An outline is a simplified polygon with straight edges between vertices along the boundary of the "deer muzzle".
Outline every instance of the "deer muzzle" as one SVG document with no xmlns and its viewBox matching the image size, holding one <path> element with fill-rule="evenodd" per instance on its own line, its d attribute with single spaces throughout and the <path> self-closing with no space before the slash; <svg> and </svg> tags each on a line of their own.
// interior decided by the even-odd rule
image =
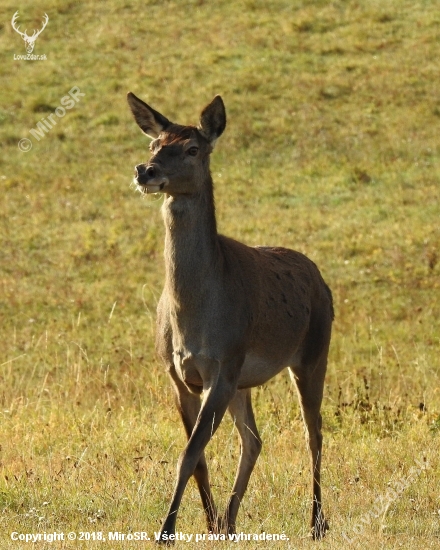
<svg viewBox="0 0 440 550">
<path fill-rule="evenodd" d="M 134 181 L 140 190 L 144 193 L 156 193 L 162 191 L 168 182 L 168 178 L 162 175 L 160 170 L 157 165 L 152 165 L 140 164 L 135 167 L 135 176 Z"/>
</svg>

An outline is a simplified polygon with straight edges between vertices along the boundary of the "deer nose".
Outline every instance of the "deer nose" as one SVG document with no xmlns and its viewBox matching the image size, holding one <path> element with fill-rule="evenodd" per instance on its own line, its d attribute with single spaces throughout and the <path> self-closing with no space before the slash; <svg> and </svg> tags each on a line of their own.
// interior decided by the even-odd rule
<svg viewBox="0 0 440 550">
<path fill-rule="evenodd" d="M 156 172 L 154 167 L 153 166 L 149 166 L 148 168 L 147 166 L 146 173 L 147 177 L 152 178 L 154 178 L 156 176 Z"/>
<path fill-rule="evenodd" d="M 138 184 L 143 185 L 147 184 L 153 180 L 158 177 L 158 172 L 157 168 L 153 165 L 140 164 L 135 167 L 135 178 Z"/>
<path fill-rule="evenodd" d="M 135 167 L 135 174 L 138 179 L 152 179 L 156 177 L 156 170 L 154 166 L 147 166 L 144 164 L 140 164 Z"/>
<path fill-rule="evenodd" d="M 138 177 L 144 175 L 146 172 L 146 168 L 145 164 L 140 164 L 135 166 L 135 173 L 136 177 Z"/>
</svg>

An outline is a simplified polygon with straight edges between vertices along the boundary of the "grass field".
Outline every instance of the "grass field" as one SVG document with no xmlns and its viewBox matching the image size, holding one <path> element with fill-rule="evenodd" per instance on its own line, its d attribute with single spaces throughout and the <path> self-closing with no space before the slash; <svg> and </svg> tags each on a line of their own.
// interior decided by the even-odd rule
<svg viewBox="0 0 440 550">
<path fill-rule="evenodd" d="M 221 543 L 221 548 L 438 548 L 440 543 L 440 251 L 440 97 L 439 93 L 440 15 L 438 1 L 376 0 L 370 2 L 309 0 L 165 1 L 110 0 L 104 3 L 49 0 L 28 2 L 5 0 L 0 8 L 1 87 L 0 98 L 0 231 L 0 548 L 30 548 L 29 544 L 11 540 L 11 533 L 147 531 L 159 530 L 173 486 L 176 461 L 185 441 L 168 380 L 153 351 L 155 311 L 163 280 L 163 231 L 159 198 L 142 198 L 131 186 L 133 166 L 148 159 L 147 141 L 133 121 L 124 97 L 129 89 L 177 123 L 196 123 L 202 107 L 218 92 L 225 101 L 229 123 L 212 156 L 219 231 L 250 244 L 276 244 L 301 250 L 317 263 L 333 292 L 336 314 L 324 402 L 323 500 L 331 531 L 321 544 L 307 539 L 310 492 L 307 455 L 297 398 L 286 373 L 254 391 L 255 411 L 264 447 L 238 515 L 238 529 L 248 533 L 285 533 L 290 541 Z M 229 417 L 206 449 L 214 488 L 220 507 L 226 503 L 239 453 L 239 442 Z M 189 482 L 176 527 L 184 533 L 204 533 L 205 524 L 195 483 Z M 24 42 L 9 24 L 18 9 L 20 30 L 39 28 L 45 12 L 50 21 L 36 42 L 34 54 L 46 54 L 46 61 L 22 61 L 13 57 L 25 54 Z M 40 548 L 142 549 L 143 542 L 75 541 L 31 545 Z M 83 94 L 63 116 L 53 115 L 73 87 Z M 56 124 L 38 139 L 30 132 L 51 115 Z M 175 548 L 210 548 L 213 543 L 179 543 Z M 391 501 L 376 514 L 377 503 L 392 493 Z M 33 146 L 27 152 L 18 148 L 23 137 Z"/>
</svg>

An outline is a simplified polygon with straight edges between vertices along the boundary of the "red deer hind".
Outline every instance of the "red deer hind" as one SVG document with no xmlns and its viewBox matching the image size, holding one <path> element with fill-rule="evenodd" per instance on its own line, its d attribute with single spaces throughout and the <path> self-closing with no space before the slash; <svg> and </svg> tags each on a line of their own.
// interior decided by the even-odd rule
<svg viewBox="0 0 440 550">
<path fill-rule="evenodd" d="M 165 284 L 157 309 L 156 348 L 165 365 L 175 391 L 176 402 L 188 439 L 177 465 L 177 479 L 168 512 L 161 528 L 160 542 L 168 542 L 174 533 L 178 509 L 189 478 L 194 475 L 200 493 L 209 531 L 235 533 L 237 513 L 262 445 L 254 417 L 251 401 L 251 388 L 263 384 L 287 367 L 297 389 L 311 455 L 312 503 L 311 536 L 321 540 L 328 528 L 321 506 L 320 472 L 322 441 L 320 412 L 333 317 L 332 296 L 316 265 L 301 253 L 281 247 L 251 247 L 217 233 L 210 162 L 210 156 L 216 142 L 226 127 L 226 115 L 223 100 L 218 96 L 202 111 L 199 126 L 183 126 L 171 122 L 130 92 L 128 102 L 137 123 L 145 134 L 154 140 L 150 143 L 151 159 L 135 167 L 135 182 L 143 193 L 165 193 L 162 211 L 165 227 Z M 218 515 L 210 486 L 204 450 L 222 420 L 228 408 L 241 438 L 241 454 L 233 488 L 225 513 Z"/>
</svg>

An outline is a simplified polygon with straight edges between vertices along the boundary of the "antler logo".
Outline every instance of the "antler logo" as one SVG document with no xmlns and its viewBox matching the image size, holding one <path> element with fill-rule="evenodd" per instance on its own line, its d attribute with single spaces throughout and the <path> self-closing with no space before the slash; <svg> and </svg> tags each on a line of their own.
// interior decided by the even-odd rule
<svg viewBox="0 0 440 550">
<path fill-rule="evenodd" d="M 43 27 L 39 30 L 34 30 L 32 36 L 28 36 L 26 29 L 24 33 L 19 30 L 19 26 L 16 26 L 16 22 L 18 18 L 18 10 L 13 16 L 11 23 L 14 30 L 22 37 L 25 42 L 25 45 L 27 53 L 30 54 L 32 53 L 35 45 L 35 41 L 44 29 L 48 23 L 49 19 L 48 15 L 46 13 L 43 19 Z"/>
</svg>

